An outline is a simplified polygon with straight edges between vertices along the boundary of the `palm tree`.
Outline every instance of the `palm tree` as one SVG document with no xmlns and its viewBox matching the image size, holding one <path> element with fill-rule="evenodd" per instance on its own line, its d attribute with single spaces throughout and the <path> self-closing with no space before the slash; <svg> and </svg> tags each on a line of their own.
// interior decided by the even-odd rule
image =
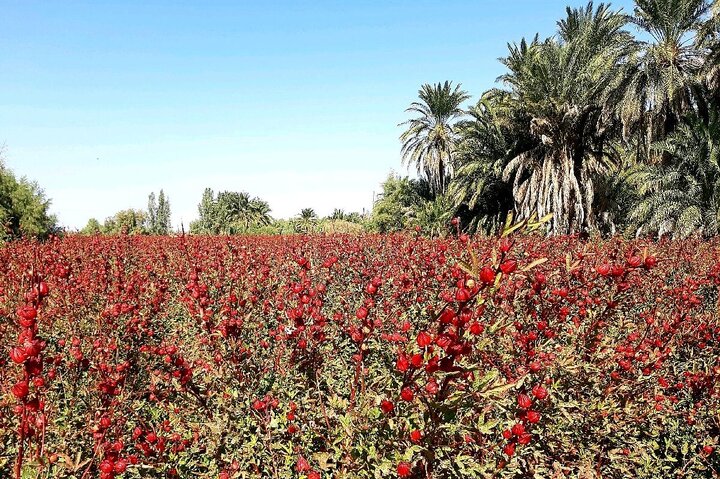
<svg viewBox="0 0 720 479">
<path fill-rule="evenodd" d="M 252 224 L 260 226 L 266 226 L 271 224 L 273 220 L 270 215 L 271 209 L 268 202 L 256 197 L 250 200 L 248 207 L 249 211 L 249 215 L 248 216 Z"/>
<path fill-rule="evenodd" d="M 520 220 L 536 214 L 540 217 L 552 212 L 553 217 L 549 224 L 550 234 L 564 234 L 596 229 L 594 205 L 594 183 L 616 156 L 610 144 L 616 122 L 612 114 L 614 95 L 622 78 L 627 59 L 633 52 L 633 38 L 624 28 L 626 24 L 625 16 L 601 3 L 596 9 L 591 1 L 585 8 L 567 10 L 567 18 L 559 22 L 559 36 L 541 42 L 536 38 L 529 44 L 525 41 L 510 47 L 510 55 L 502 60 L 510 72 L 499 78 L 510 87 L 509 99 L 518 116 L 525 116 L 524 130 L 532 139 L 509 162 L 503 171 L 503 179 L 512 183 L 516 214 Z"/>
<path fill-rule="evenodd" d="M 694 233 L 699 233 L 707 236 L 718 234 L 720 222 L 720 109 L 716 103 L 709 111 L 709 122 L 696 115 L 689 116 L 666 140 L 653 145 L 659 150 L 668 153 L 673 160 L 672 164 L 638 167 L 630 178 L 638 188 L 640 200 L 630 212 L 631 227 L 636 234 L 655 233 L 660 236 L 667 234 L 682 238 Z"/>
<path fill-rule="evenodd" d="M 344 210 L 339 208 L 335 208 L 332 213 L 328 218 L 328 219 L 333 220 L 345 220 L 347 215 L 346 214 Z"/>
<path fill-rule="evenodd" d="M 217 206 L 221 232 L 225 234 L 234 234 L 245 228 L 246 231 L 249 220 L 249 212 L 250 196 L 244 192 L 238 192 L 225 191 L 218 193 Z"/>
<path fill-rule="evenodd" d="M 519 126 L 514 124 L 507 128 L 507 117 L 503 118 L 503 96 L 489 92 L 484 94 L 476 106 L 470 108 L 468 112 L 470 119 L 459 123 L 458 128 L 461 139 L 458 144 L 456 155 L 457 169 L 448 189 L 449 198 L 455 211 L 465 220 L 470 231 L 482 228 L 489 232 L 496 225 L 504 223 L 505 215 L 513 208 L 511 186 L 502 179 L 502 173 L 511 151 L 520 138 L 518 134 Z"/>
<path fill-rule="evenodd" d="M 624 132 L 627 139 L 634 137 L 638 148 L 647 159 L 652 153 L 651 145 L 654 141 L 663 139 L 674 130 L 682 115 L 687 112 L 693 102 L 693 88 L 703 67 L 703 59 L 706 53 L 702 43 L 704 35 L 699 34 L 704 27 L 710 4 L 705 0 L 636 0 L 634 14 L 628 18 L 652 39 L 648 42 L 637 42 L 641 50 L 638 60 L 633 66 L 627 77 L 624 97 L 617 103 L 625 127 Z"/>
<path fill-rule="evenodd" d="M 420 101 L 412 103 L 406 112 L 419 115 L 403 123 L 409 127 L 400 136 L 402 143 L 401 153 L 405 164 L 414 164 L 418 172 L 427 179 L 434 194 L 440 194 L 445 191 L 453 164 L 452 157 L 458 137 L 455 128 L 455 123 L 464 113 L 460 107 L 461 103 L 469 99 L 468 93 L 460 89 L 460 85 L 453 87 L 451 81 L 433 85 L 424 84 L 418 92 Z"/>
<path fill-rule="evenodd" d="M 298 232 L 308 233 L 314 229 L 317 223 L 318 217 L 314 209 L 310 208 L 303 208 L 298 215 L 295 222 L 295 227 Z"/>
<path fill-rule="evenodd" d="M 716 105 L 720 104 L 720 1 L 714 1 L 711 7 L 710 15 L 700 31 L 699 36 L 700 40 L 698 42 L 707 54 L 701 74 L 701 82 L 706 92 L 710 93 L 708 100 Z"/>
</svg>

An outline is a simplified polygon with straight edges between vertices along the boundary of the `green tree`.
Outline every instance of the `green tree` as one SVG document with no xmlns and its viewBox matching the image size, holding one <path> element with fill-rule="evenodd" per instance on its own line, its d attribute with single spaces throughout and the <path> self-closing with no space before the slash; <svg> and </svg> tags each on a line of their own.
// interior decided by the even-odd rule
<svg viewBox="0 0 720 479">
<path fill-rule="evenodd" d="M 431 237 L 445 237 L 450 230 L 449 228 L 453 213 L 453 209 L 451 201 L 447 195 L 439 195 L 430 200 L 426 200 L 416 207 L 413 217 L 409 222 L 409 225 L 413 225 L 419 227 L 422 232 Z"/>
<path fill-rule="evenodd" d="M 169 200 L 161 189 L 157 198 L 152 191 L 148 198 L 148 208 L 146 216 L 146 223 L 145 227 L 148 233 L 156 235 L 166 235 L 170 233 L 171 227 L 171 216 Z"/>
<path fill-rule="evenodd" d="M 171 214 L 169 198 L 164 193 L 163 189 L 161 189 L 158 196 L 157 211 L 155 220 L 156 222 L 154 230 L 154 234 L 165 235 L 170 233 L 172 225 L 171 224 Z"/>
<path fill-rule="evenodd" d="M 631 180 L 637 186 L 640 200 L 632 209 L 629 216 L 631 232 L 642 234 L 670 235 L 681 238 L 697 233 L 705 236 L 718 235 L 720 222 L 720 109 L 712 108 L 708 123 L 696 115 L 687 117 L 666 140 L 655 144 L 655 148 L 668 154 L 673 161 L 666 165 L 639 166 L 631 176 Z"/>
<path fill-rule="evenodd" d="M 104 234 L 143 234 L 148 233 L 146 228 L 147 222 L 147 216 L 145 212 L 141 210 L 129 209 L 118 211 L 113 217 L 106 218 L 102 229 Z"/>
<path fill-rule="evenodd" d="M 633 14 L 629 19 L 650 37 L 650 41 L 637 42 L 640 47 L 640 54 L 626 77 L 625 96 L 616 103 L 624 121 L 626 136 L 633 138 L 643 159 L 653 161 L 651 145 L 655 141 L 663 139 L 674 130 L 684 114 L 688 112 L 696 100 L 694 93 L 707 53 L 707 47 L 702 42 L 708 38 L 700 33 L 705 30 L 710 4 L 705 0 L 636 0 Z"/>
<path fill-rule="evenodd" d="M 157 234 L 158 226 L 158 206 L 155 194 L 151 192 L 148 198 L 147 221 L 146 229 L 152 234 Z"/>
<path fill-rule="evenodd" d="M 198 207 L 199 218 L 196 220 L 190 223 L 190 232 L 194 234 L 217 234 L 219 229 L 216 223 L 217 216 L 216 213 L 216 207 L 214 193 L 211 188 L 206 188 L 203 193 L 201 200 Z"/>
<path fill-rule="evenodd" d="M 429 201 L 433 198 L 428 184 L 424 179 L 416 180 L 391 174 L 382 185 L 382 190 L 373 206 L 369 221 L 370 228 L 381 233 L 400 231 L 408 228 L 417 215 L 419 210 Z"/>
<path fill-rule="evenodd" d="M 459 124 L 460 140 L 456 154 L 457 167 L 456 174 L 449 185 L 448 198 L 452 207 L 471 231 L 484 230 L 489 232 L 504 224 L 506 214 L 513 209 L 513 199 L 511 185 L 502 179 L 503 170 L 509 160 L 522 143 L 523 138 L 519 133 L 522 126 L 510 116 L 505 117 L 502 103 L 504 95 L 485 94 L 476 105 L 468 111 L 469 119 Z"/>
<path fill-rule="evenodd" d="M 512 182 L 515 210 L 519 219 L 554 214 L 549 226 L 550 233 L 563 234 L 596 229 L 594 205 L 594 183 L 607 171 L 607 163 L 617 159 L 611 143 L 616 122 L 613 114 L 616 92 L 623 77 L 628 59 L 634 53 L 634 41 L 625 29 L 626 17 L 602 4 L 595 8 L 591 2 L 586 8 L 567 9 L 567 17 L 559 23 L 558 36 L 541 42 L 536 38 L 529 44 L 523 40 L 519 45 L 511 45 L 509 56 L 502 60 L 509 71 L 501 78 L 510 89 L 508 98 L 516 115 L 525 116 L 523 134 L 528 134 L 534 140 L 514 156 L 504 168 L 503 179 Z"/>
<path fill-rule="evenodd" d="M 90 218 L 85 227 L 81 231 L 82 234 L 91 235 L 103 232 L 102 231 L 102 226 L 99 221 L 95 218 Z"/>
<path fill-rule="evenodd" d="M 303 208 L 300 212 L 296 217 L 294 223 L 295 231 L 302 233 L 308 233 L 312 232 L 316 230 L 318 225 L 318 216 L 314 209 L 310 208 Z"/>
<path fill-rule="evenodd" d="M 265 231 L 274 222 L 270 214 L 271 210 L 268 203 L 257 197 L 250 197 L 249 193 L 241 192 L 223 191 L 218 193 L 216 197 L 212 189 L 208 188 L 204 191 L 201 201 L 198 206 L 199 218 L 191 223 L 190 230 L 192 234 L 230 234 L 247 233 L 259 230 Z"/>
<path fill-rule="evenodd" d="M 413 102 L 405 112 L 419 115 L 403 123 L 408 128 L 401 134 L 403 162 L 408 165 L 415 165 L 419 174 L 427 180 L 433 194 L 441 194 L 445 191 L 453 165 L 453 154 L 458 137 L 455 126 L 456 122 L 464 113 L 459 105 L 471 97 L 458 85 L 453 88 L 452 82 L 436 83 L 435 85 L 423 84 L 418 93 L 420 101 Z"/>
<path fill-rule="evenodd" d="M 263 227 L 271 225 L 274 219 L 270 216 L 271 210 L 268 202 L 256 197 L 250 200 L 249 205 L 251 225 L 254 227 Z"/>
<path fill-rule="evenodd" d="M 10 170 L 6 168 L 0 157 L 0 226 L 0 241 L 18 238 L 27 236 L 44 238 L 56 229 L 56 218 L 49 213 L 50 200 L 46 198 L 42 189 L 35 183 L 23 178 L 18 180 Z"/>
</svg>

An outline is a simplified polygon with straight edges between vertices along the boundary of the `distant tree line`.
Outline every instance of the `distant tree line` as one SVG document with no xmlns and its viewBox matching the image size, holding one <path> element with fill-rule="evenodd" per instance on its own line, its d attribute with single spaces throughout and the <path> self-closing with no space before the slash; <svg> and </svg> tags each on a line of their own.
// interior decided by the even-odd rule
<svg viewBox="0 0 720 479">
<path fill-rule="evenodd" d="M 357 232 L 363 229 L 362 224 L 365 218 L 357 212 L 347 213 L 340 209 L 335 209 L 331 215 L 321 219 L 312 208 L 304 208 L 292 219 L 276 219 L 271 216 L 271 209 L 267 202 L 257 197 L 252 197 L 246 192 L 221 191 L 216 194 L 211 188 L 206 188 L 198 205 L 198 219 L 190 223 L 190 233 L 195 234 L 229 235 L 234 234 L 280 234 L 326 232 Z"/>
<path fill-rule="evenodd" d="M 128 209 L 122 210 L 105 219 L 102 224 L 95 218 L 91 218 L 80 233 L 87 234 L 135 234 L 166 235 L 172 233 L 170 201 L 161 188 L 157 198 L 152 191 L 148 198 L 148 210 Z"/>
</svg>

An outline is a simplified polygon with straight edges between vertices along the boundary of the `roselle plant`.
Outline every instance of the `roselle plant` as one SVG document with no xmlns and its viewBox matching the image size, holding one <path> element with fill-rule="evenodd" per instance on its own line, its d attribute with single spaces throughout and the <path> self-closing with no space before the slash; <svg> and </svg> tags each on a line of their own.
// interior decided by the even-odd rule
<svg viewBox="0 0 720 479">
<path fill-rule="evenodd" d="M 720 317 L 720 251 L 717 241 L 686 240 L 682 242 L 535 236 L 536 221 L 509 227 L 501 238 L 478 238 L 459 233 L 453 238 L 430 240 L 416 234 L 259 237 L 67 237 L 42 243 L 16 242 L 0 250 L 0 417 L 0 477 L 87 478 L 207 477 L 212 478 L 271 478 L 650 477 L 717 477 L 720 464 L 717 450 L 720 437 Z"/>
</svg>

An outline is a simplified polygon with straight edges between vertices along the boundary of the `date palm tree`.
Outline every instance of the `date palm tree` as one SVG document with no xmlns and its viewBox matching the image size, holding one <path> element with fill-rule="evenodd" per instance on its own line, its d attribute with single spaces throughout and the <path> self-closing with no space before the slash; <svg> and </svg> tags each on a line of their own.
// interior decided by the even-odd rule
<svg viewBox="0 0 720 479">
<path fill-rule="evenodd" d="M 420 101 L 413 102 L 405 112 L 417 114 L 416 117 L 400 124 L 409 126 L 401 135 L 403 162 L 408 165 L 415 165 L 419 174 L 426 178 L 434 194 L 440 194 L 445 191 L 453 165 L 453 154 L 458 138 L 455 122 L 464 115 L 461 104 L 471 97 L 457 85 L 453 88 L 452 82 L 446 82 L 433 85 L 424 84 L 418 92 Z"/>
<path fill-rule="evenodd" d="M 631 229 L 637 234 L 653 233 L 660 236 L 667 234 L 681 238 L 697 233 L 707 236 L 719 234 L 720 228 L 720 104 L 709 110 L 708 122 L 697 115 L 689 115 L 667 139 L 654 145 L 657 149 L 670 155 L 673 161 L 667 165 L 651 165 L 637 168 L 631 175 L 631 180 L 637 185 L 640 200 L 630 211 Z"/>
<path fill-rule="evenodd" d="M 693 103 L 693 90 L 698 80 L 698 75 L 702 70 L 707 51 L 703 43 L 704 36 L 700 33 L 705 27 L 710 4 L 705 0 L 636 0 L 633 15 L 627 18 L 650 37 L 650 41 L 637 41 L 640 51 L 632 72 L 627 77 L 624 98 L 617 104 L 625 126 L 624 133 L 626 139 L 634 138 L 639 150 L 645 158 L 655 162 L 660 159 L 651 157 L 652 152 L 660 150 L 649 148 L 653 142 L 664 138 L 675 129 L 683 114 L 687 112 Z"/>
<path fill-rule="evenodd" d="M 248 206 L 249 213 L 247 216 L 248 222 L 247 226 L 249 229 L 250 223 L 258 226 L 266 226 L 272 223 L 273 220 L 270 214 L 271 210 L 269 203 L 256 197 L 250 200 Z"/>
<path fill-rule="evenodd" d="M 482 96 L 479 102 L 468 110 L 469 119 L 461 122 L 458 126 L 461 139 L 458 144 L 456 155 L 457 170 L 448 188 L 448 195 L 454 209 L 462 218 L 470 231 L 484 229 L 489 232 L 493 226 L 502 224 L 506 215 L 513 207 L 511 186 L 502 179 L 502 172 L 519 137 L 519 125 L 509 124 L 503 116 L 503 96 L 488 92 Z"/>
<path fill-rule="evenodd" d="M 303 208 L 297 216 L 294 223 L 295 229 L 297 232 L 308 233 L 314 230 L 317 225 L 318 220 L 318 216 L 314 209 L 310 208 Z"/>
<path fill-rule="evenodd" d="M 612 11 L 603 3 L 595 8 L 592 2 L 582 9 L 567 9 L 567 17 L 558 23 L 558 37 L 511 45 L 509 55 L 502 60 L 509 72 L 499 78 L 510 88 L 509 99 L 519 117 L 525 116 L 524 131 L 532 140 L 513 157 L 504 168 L 503 179 L 512 183 L 516 215 L 521 219 L 553 213 L 548 229 L 551 234 L 565 234 L 595 229 L 594 192 L 594 179 L 605 172 L 607 164 L 616 158 L 610 143 L 616 122 L 612 113 L 615 94 L 624 76 L 627 60 L 633 52 L 634 44 L 631 35 L 625 30 L 626 18 L 621 13 Z"/>
</svg>

